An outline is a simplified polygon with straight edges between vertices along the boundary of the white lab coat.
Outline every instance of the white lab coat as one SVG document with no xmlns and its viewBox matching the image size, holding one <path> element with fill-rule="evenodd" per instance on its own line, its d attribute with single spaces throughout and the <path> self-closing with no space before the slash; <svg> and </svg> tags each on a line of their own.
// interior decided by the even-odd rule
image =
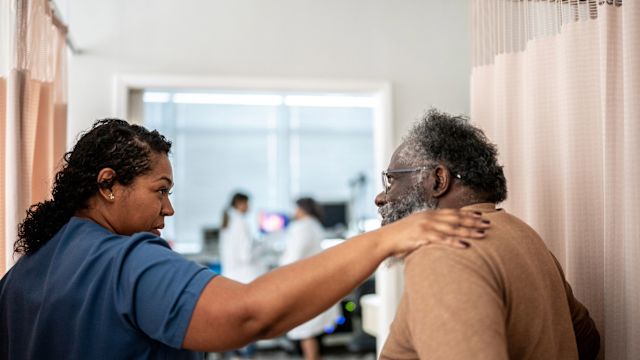
<svg viewBox="0 0 640 360">
<path fill-rule="evenodd" d="M 322 251 L 321 242 L 324 238 L 324 231 L 321 224 L 314 218 L 310 217 L 305 217 L 291 223 L 287 232 L 285 252 L 281 255 L 280 265 L 285 265 L 317 254 Z M 341 314 L 337 305 L 335 305 L 311 320 L 295 328 L 287 333 L 289 337 L 295 340 L 299 340 L 314 337 L 322 333 L 327 326 L 335 326 L 336 320 Z"/>
<path fill-rule="evenodd" d="M 253 247 L 252 234 L 245 215 L 233 208 L 228 210 L 229 220 L 227 228 L 223 229 L 220 234 L 220 253 L 221 259 L 222 275 L 231 279 L 244 283 L 248 283 L 252 281 L 261 274 L 259 270 L 253 263 L 252 252 Z"/>
</svg>

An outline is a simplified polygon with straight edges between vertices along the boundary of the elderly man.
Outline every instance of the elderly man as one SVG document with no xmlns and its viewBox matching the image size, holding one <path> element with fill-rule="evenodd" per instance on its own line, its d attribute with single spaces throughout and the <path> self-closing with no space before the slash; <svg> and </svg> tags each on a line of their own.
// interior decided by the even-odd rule
<svg viewBox="0 0 640 360">
<path fill-rule="evenodd" d="M 481 130 L 470 125 L 467 118 L 450 116 L 432 109 L 412 130 L 404 142 L 393 154 L 388 170 L 383 172 L 384 191 L 375 198 L 385 225 L 419 210 L 442 208 L 464 209 L 480 212 L 492 225 L 485 240 L 475 242 L 464 252 L 444 246 L 429 246 L 410 254 L 405 263 L 405 289 L 388 337 L 379 359 L 594 359 L 599 351 L 599 334 L 585 307 L 575 299 L 559 264 L 536 232 L 522 221 L 495 205 L 506 199 L 507 189 L 502 167 L 498 164 L 496 147 L 488 141 Z"/>
</svg>

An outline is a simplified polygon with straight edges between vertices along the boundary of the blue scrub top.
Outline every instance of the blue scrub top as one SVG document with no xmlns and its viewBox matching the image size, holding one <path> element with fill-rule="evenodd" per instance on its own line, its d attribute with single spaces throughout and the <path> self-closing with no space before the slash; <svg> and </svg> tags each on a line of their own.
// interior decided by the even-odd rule
<svg viewBox="0 0 640 360">
<path fill-rule="evenodd" d="M 187 260 L 170 249 L 165 241 L 151 233 L 138 233 L 131 236 L 116 235 L 91 220 L 73 217 L 51 240 L 33 254 L 21 258 L 0 281 L 0 359 L 203 359 L 203 354 L 180 349 L 195 305 L 203 289 L 216 274 L 206 268 Z"/>
</svg>

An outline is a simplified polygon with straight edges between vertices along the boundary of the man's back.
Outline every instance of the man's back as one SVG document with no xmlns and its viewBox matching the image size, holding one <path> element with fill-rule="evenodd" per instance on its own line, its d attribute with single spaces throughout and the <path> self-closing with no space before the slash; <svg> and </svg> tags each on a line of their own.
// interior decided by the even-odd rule
<svg viewBox="0 0 640 360">
<path fill-rule="evenodd" d="M 495 211 L 493 204 L 478 204 L 467 208 L 483 212 L 485 218 L 491 220 L 492 226 L 486 239 L 474 242 L 470 249 L 461 251 L 441 246 L 431 246 L 418 250 L 407 258 L 405 272 L 405 291 L 388 339 L 381 354 L 382 359 L 578 359 L 578 354 L 565 283 L 561 270 L 539 236 L 526 224 L 503 211 Z"/>
</svg>

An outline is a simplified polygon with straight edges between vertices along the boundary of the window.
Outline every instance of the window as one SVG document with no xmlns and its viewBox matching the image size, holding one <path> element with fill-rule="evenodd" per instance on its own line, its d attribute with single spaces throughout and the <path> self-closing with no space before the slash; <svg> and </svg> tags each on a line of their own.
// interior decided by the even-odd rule
<svg viewBox="0 0 640 360">
<path fill-rule="evenodd" d="M 175 250 L 182 252 L 198 252 L 201 248 L 204 228 L 219 227 L 223 209 L 227 206 L 232 193 L 239 190 L 249 193 L 252 214 L 262 211 L 292 211 L 295 199 L 300 196 L 312 196 L 322 203 L 347 203 L 351 220 L 371 218 L 376 214 L 373 199 L 375 195 L 373 124 L 375 97 L 360 94 L 338 95 L 325 94 L 247 93 L 223 93 L 175 91 L 146 91 L 144 95 L 144 119 L 146 127 L 158 129 L 174 143 L 171 156 L 175 183 L 172 199 L 176 212 L 175 216 L 168 219 L 163 236 L 174 243 Z"/>
</svg>

